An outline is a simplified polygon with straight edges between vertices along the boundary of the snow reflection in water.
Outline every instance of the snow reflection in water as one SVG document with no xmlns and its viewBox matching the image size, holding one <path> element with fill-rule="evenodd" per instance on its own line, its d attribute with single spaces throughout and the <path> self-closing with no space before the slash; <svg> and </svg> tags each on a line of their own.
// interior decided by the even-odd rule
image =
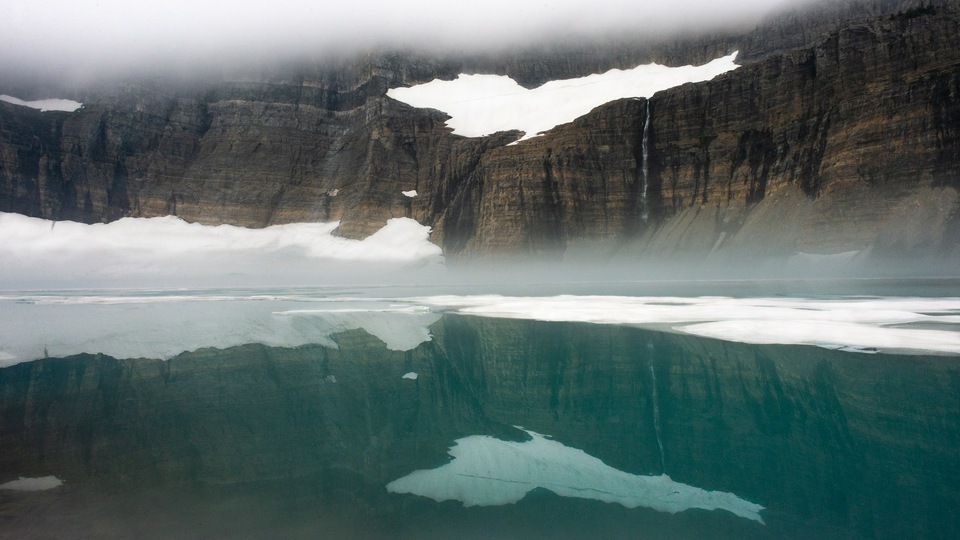
<svg viewBox="0 0 960 540">
<path fill-rule="evenodd" d="M 454 461 L 435 469 L 415 471 L 388 484 L 387 491 L 420 495 L 439 501 L 459 500 L 466 506 L 492 506 L 516 503 L 533 489 L 544 488 L 564 497 L 582 498 L 620 504 L 628 508 L 644 507 L 664 512 L 675 513 L 690 509 L 725 510 L 741 517 L 763 523 L 760 513 L 764 506 L 741 499 L 732 493 L 706 490 L 674 481 L 668 475 L 650 476 L 634 475 L 611 467 L 578 449 L 568 447 L 533 431 L 524 430 L 532 439 L 524 442 L 505 441 L 489 436 L 472 436 L 459 439 L 449 452 Z"/>
</svg>

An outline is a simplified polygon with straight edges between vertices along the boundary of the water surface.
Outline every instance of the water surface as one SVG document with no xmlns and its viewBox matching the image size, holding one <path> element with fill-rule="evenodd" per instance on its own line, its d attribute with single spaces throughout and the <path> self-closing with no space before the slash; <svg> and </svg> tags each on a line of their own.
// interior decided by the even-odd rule
<svg viewBox="0 0 960 540">
<path fill-rule="evenodd" d="M 843 350 L 814 345 L 754 344 L 698 336 L 668 328 L 468 315 L 458 308 L 423 302 L 423 291 L 350 290 L 331 291 L 15 292 L 0 299 L 0 314 L 9 329 L 0 342 L 7 359 L 0 375 L 0 482 L 54 477 L 63 484 L 36 491 L 0 489 L 0 536 L 15 538 L 128 538 L 459 537 L 612 538 L 953 538 L 960 533 L 960 357 L 947 352 Z M 956 333 L 950 294 L 869 298 L 945 302 L 921 328 Z M 764 298 L 818 301 L 863 301 L 863 297 L 791 294 Z"/>
</svg>

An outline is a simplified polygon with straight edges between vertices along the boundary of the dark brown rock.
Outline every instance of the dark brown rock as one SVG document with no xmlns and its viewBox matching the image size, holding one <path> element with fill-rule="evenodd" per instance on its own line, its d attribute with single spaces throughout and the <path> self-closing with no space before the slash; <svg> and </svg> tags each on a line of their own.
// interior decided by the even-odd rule
<svg viewBox="0 0 960 540">
<path fill-rule="evenodd" d="M 371 55 L 353 63 L 176 88 L 157 84 L 131 84 L 107 94 L 92 94 L 78 113 L 44 113 L 0 102 L 0 211 L 89 222 L 173 214 L 190 221 L 260 227 L 276 223 L 341 220 L 340 234 L 357 238 L 378 230 L 388 218 L 408 216 L 434 228 L 433 238 L 451 259 L 505 254 L 568 255 L 581 250 L 626 256 L 705 255 L 739 258 L 745 250 L 781 257 L 799 252 L 830 253 L 853 251 L 939 257 L 960 256 L 960 140 L 960 8 L 949 3 L 850 23 L 807 48 L 787 50 L 797 36 L 782 35 L 789 26 L 781 18 L 741 41 L 755 45 L 744 57 L 760 59 L 712 81 L 661 92 L 648 101 L 628 99 L 607 104 L 540 137 L 506 147 L 518 135 L 507 133 L 472 139 L 451 135 L 440 112 L 412 108 L 384 96 L 387 89 L 485 65 L 489 60 L 429 60 L 417 55 Z M 557 61 L 546 58 L 533 67 L 514 56 L 490 71 L 513 72 L 528 82 L 600 65 L 598 56 L 586 53 L 578 60 Z M 803 34 L 840 24 L 829 10 L 814 23 L 798 25 Z M 692 41 L 691 55 L 715 51 L 728 37 Z M 649 50 L 611 56 L 611 66 L 656 53 Z M 755 44 L 762 34 L 772 38 L 767 49 Z M 413 188 L 420 194 L 411 200 L 400 193 Z"/>
</svg>

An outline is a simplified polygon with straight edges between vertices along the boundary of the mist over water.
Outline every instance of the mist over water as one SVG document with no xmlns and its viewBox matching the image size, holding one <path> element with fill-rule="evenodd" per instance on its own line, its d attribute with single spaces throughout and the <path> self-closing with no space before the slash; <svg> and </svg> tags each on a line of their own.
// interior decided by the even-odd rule
<svg viewBox="0 0 960 540">
<path fill-rule="evenodd" d="M 187 223 L 173 217 L 145 219 L 128 218 L 108 224 L 85 225 L 73 222 L 55 222 L 11 214 L 0 214 L 0 290 L 39 290 L 105 288 L 174 288 L 376 286 L 429 286 L 439 291 L 509 293 L 515 290 L 534 290 L 541 294 L 597 294 L 667 290 L 711 293 L 711 289 L 737 287 L 759 293 L 867 293 L 884 289 L 884 282 L 911 281 L 916 285 L 958 279 L 957 261 L 880 257 L 865 252 L 830 256 L 774 254 L 759 246 L 750 251 L 644 256 L 567 252 L 531 257 L 479 257 L 445 260 L 439 247 L 429 242 L 429 228 L 408 219 L 392 219 L 382 230 L 363 240 L 351 240 L 335 236 L 336 223 L 292 224 L 253 230 L 225 225 L 213 227 Z"/>
<path fill-rule="evenodd" d="M 960 536 L 960 457 L 960 264 L 860 251 L 835 254 L 785 253 L 773 244 L 704 252 L 631 255 L 631 247 L 598 242 L 532 257 L 445 258 L 426 226 L 396 219 L 362 242 L 336 236 L 336 223 L 297 224 L 256 230 L 188 224 L 172 217 L 83 226 L 0 213 L 0 537 L 299 538 L 604 538 L 952 538 Z M 584 8 L 584 3 L 490 2 L 477 4 L 357 2 L 343 6 L 293 2 L 171 2 L 145 6 L 110 0 L 103 2 L 4 3 L 0 10 L 0 88 L 7 74 L 96 79 L 134 72 L 191 75 L 213 64 L 261 67 L 297 58 L 332 58 L 384 46 L 485 50 L 624 32 L 655 34 L 754 23 L 765 11 L 801 2 L 603 2 Z"/>
<path fill-rule="evenodd" d="M 655 537 L 710 536 L 720 529 L 733 538 L 888 536 L 954 531 L 957 420 L 956 363 L 960 348 L 960 282 L 948 272 L 904 281 L 867 258 L 787 258 L 711 260 L 707 255 L 632 261 L 568 255 L 544 259 L 444 262 L 424 227 L 407 220 L 372 242 L 335 239 L 331 224 L 258 231 L 186 224 L 175 219 L 127 220 L 95 226 L 2 215 L 11 224 L 0 251 L 0 440 L 18 440 L 0 455 L 0 484 L 18 488 L 0 490 L 1 531 L 22 537 L 93 531 L 115 538 L 302 537 L 322 532 L 341 537 L 453 537 L 494 532 L 503 538 L 621 536 L 643 529 Z M 454 447 L 473 480 L 462 483 L 472 492 L 451 496 L 445 466 Z M 516 452 L 509 479 L 495 473 L 503 451 Z M 416 486 L 400 481 L 424 470 Z"/>
</svg>

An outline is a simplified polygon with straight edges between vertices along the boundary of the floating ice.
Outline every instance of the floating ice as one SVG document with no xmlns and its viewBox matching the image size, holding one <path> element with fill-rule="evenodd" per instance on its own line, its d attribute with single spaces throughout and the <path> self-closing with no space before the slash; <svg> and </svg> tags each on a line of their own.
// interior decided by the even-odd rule
<svg viewBox="0 0 960 540">
<path fill-rule="evenodd" d="M 417 380 L 418 376 L 419 375 L 415 372 L 406 372 L 402 377 L 402 379 L 413 380 Z"/>
<path fill-rule="evenodd" d="M 753 343 L 803 344 L 862 351 L 879 350 L 918 354 L 960 354 L 960 298 L 841 298 L 830 300 L 796 298 L 654 297 L 582 296 L 534 297 L 494 296 L 439 296 L 411 299 L 422 304 L 438 308 L 456 309 L 460 313 L 489 317 L 631 325 L 681 332 L 730 341 Z"/>
<path fill-rule="evenodd" d="M 504 441 L 488 436 L 471 436 L 457 440 L 448 453 L 454 458 L 451 462 L 433 470 L 419 470 L 389 483 L 386 488 L 391 492 L 416 494 L 439 501 L 459 500 L 466 506 L 490 506 L 516 503 L 535 488 L 544 488 L 560 496 L 589 499 L 620 504 L 628 508 L 644 507 L 663 512 L 675 513 L 690 509 L 725 510 L 743 518 L 763 523 L 760 512 L 764 507 L 727 492 L 710 491 L 673 481 L 668 475 L 652 476 L 635 475 L 615 469 L 578 449 L 571 448 L 531 431 L 526 431 L 533 439 L 525 442 Z"/>
<path fill-rule="evenodd" d="M 117 358 L 144 358 L 167 359 L 183 352 L 207 347 L 224 348 L 254 343 L 277 347 L 296 347 L 311 344 L 337 348 L 333 335 L 350 330 L 361 329 L 383 341 L 388 349 L 399 351 L 410 350 L 431 339 L 429 328 L 441 316 L 416 307 L 381 305 L 373 303 L 351 307 L 349 303 L 323 304 L 330 309 L 299 310 L 308 300 L 303 298 L 271 299 L 264 297 L 222 297 L 144 296 L 122 298 L 102 297 L 47 297 L 9 296 L 0 300 L 0 367 L 47 357 L 63 357 L 81 353 L 101 353 Z"/>
<path fill-rule="evenodd" d="M 558 125 L 572 121 L 598 106 L 621 98 L 648 97 L 659 91 L 687 83 L 705 81 L 737 68 L 735 53 L 700 66 L 669 67 L 653 63 L 626 70 L 613 69 L 607 72 L 574 79 L 551 81 L 529 91 L 508 77 L 496 75 L 461 75 L 454 81 L 436 80 L 412 87 L 391 89 L 386 93 L 389 97 L 416 107 L 437 109 L 451 116 L 447 124 L 457 134 L 469 137 L 483 136 L 500 131 L 520 130 L 526 133 L 521 140 L 531 138 Z"/>
<path fill-rule="evenodd" d="M 83 106 L 83 104 L 72 100 L 64 99 L 47 99 L 31 101 L 26 101 L 4 94 L 0 96 L 0 101 L 6 102 L 12 104 L 40 110 L 41 112 L 50 111 L 74 112 Z"/>
<path fill-rule="evenodd" d="M 25 491 L 42 491 L 56 488 L 64 483 L 54 476 L 44 476 L 46 477 L 30 478 L 20 477 L 16 480 L 9 481 L 0 485 L 0 490 Z"/>
<path fill-rule="evenodd" d="M 384 342 L 389 350 L 402 351 L 413 350 L 422 343 L 429 342 L 432 338 L 428 327 L 441 318 L 440 314 L 428 312 L 416 307 L 365 309 L 346 311 L 337 309 L 325 310 L 297 310 L 275 313 L 279 315 L 317 319 L 329 328 L 327 335 L 360 328 Z"/>
<path fill-rule="evenodd" d="M 853 352 L 873 353 L 879 350 L 894 351 L 921 351 L 960 354 L 960 332 L 911 328 L 893 328 L 852 323 L 821 321 L 795 320 L 784 324 L 773 324 L 765 320 L 739 320 L 735 321 L 721 321 L 689 325 L 678 328 L 683 332 L 711 338 L 755 344 L 802 344 L 841 349 Z"/>
</svg>

